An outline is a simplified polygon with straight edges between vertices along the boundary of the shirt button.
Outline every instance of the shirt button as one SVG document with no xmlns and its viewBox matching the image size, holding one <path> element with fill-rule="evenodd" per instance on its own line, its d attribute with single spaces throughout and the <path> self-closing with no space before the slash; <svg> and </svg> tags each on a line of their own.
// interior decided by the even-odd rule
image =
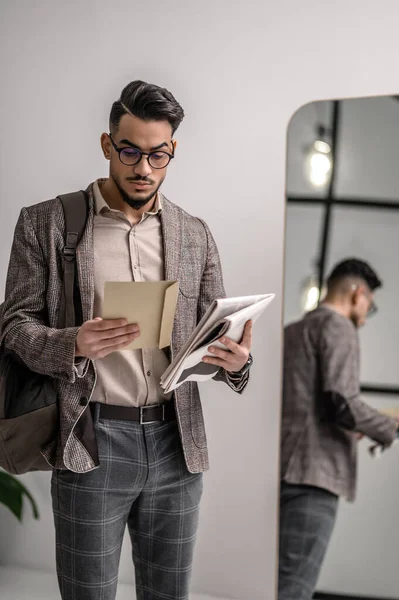
<svg viewBox="0 0 399 600">
<path fill-rule="evenodd" d="M 151 376 L 151 372 L 149 369 L 147 372 L 147 376 L 150 377 Z"/>
<path fill-rule="evenodd" d="M 89 402 L 87 398 L 85 397 L 81 397 L 79 400 L 79 404 L 82 406 L 86 406 Z"/>
</svg>

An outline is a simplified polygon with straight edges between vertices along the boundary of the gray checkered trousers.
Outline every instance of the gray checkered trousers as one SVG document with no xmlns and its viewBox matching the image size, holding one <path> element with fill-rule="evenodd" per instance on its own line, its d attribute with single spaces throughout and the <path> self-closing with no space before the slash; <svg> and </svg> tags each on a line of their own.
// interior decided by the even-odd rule
<svg viewBox="0 0 399 600">
<path fill-rule="evenodd" d="M 202 489 L 202 473 L 192 474 L 187 470 L 175 421 L 142 425 L 138 422 L 100 419 L 97 405 L 94 422 L 101 467 L 85 473 L 77 473 L 67 470 L 54 470 L 52 480 L 52 494 L 56 536 L 56 556 L 58 581 L 63 600 L 115 600 L 116 594 L 120 553 L 126 525 L 131 538 L 135 571 L 137 600 L 189 600 L 189 585 Z"/>
<path fill-rule="evenodd" d="M 278 600 L 312 600 L 323 561 L 334 527 L 339 501 L 338 496 L 326 490 L 312 486 L 289 484 L 281 481 L 280 505 Z"/>
</svg>

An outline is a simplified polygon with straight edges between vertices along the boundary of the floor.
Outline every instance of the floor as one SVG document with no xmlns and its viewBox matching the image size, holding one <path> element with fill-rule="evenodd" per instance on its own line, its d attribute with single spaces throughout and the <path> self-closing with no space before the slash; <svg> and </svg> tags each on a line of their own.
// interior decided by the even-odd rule
<svg viewBox="0 0 399 600">
<path fill-rule="evenodd" d="M 390 600 L 385 598 L 376 598 L 361 596 L 363 597 L 342 595 L 335 594 L 323 593 L 319 592 L 314 594 L 314 600 Z M 392 600 L 396 599 L 391 599 Z"/>
<path fill-rule="evenodd" d="M 26 569 L 6 567 L 0 567 L 0 600 L 59 600 L 59 594 L 55 575 L 48 573 Z M 120 584 L 118 588 L 117 600 L 135 600 L 135 595 L 133 586 Z M 199 595 L 193 594 L 189 600 L 214 600 L 209 596 Z M 216 600 L 224 600 L 219 598 Z"/>
</svg>

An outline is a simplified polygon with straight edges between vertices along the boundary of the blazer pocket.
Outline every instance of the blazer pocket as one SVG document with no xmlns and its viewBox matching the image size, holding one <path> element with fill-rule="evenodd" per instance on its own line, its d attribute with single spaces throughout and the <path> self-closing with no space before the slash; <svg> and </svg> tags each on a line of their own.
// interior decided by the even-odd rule
<svg viewBox="0 0 399 600">
<path fill-rule="evenodd" d="M 190 299 L 198 299 L 200 291 L 200 287 L 201 283 L 199 279 L 194 277 L 190 277 L 185 274 L 183 278 L 179 281 L 179 291 L 183 297 Z"/>
<path fill-rule="evenodd" d="M 190 396 L 191 400 L 190 405 L 190 412 L 191 430 L 192 438 L 196 447 L 200 449 L 206 449 L 207 445 L 207 441 L 204 421 L 201 403 L 198 390 L 195 385 L 195 382 L 189 382 L 190 388 Z"/>
</svg>

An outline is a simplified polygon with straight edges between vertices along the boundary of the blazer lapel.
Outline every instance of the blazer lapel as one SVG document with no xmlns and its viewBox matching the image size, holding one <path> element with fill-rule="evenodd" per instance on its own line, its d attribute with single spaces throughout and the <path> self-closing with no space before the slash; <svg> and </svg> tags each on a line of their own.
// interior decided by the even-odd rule
<svg viewBox="0 0 399 600">
<path fill-rule="evenodd" d="M 92 184 L 86 189 L 89 199 L 89 207 L 87 224 L 79 244 L 77 248 L 76 259 L 79 287 L 82 304 L 83 320 L 86 321 L 93 318 L 94 302 L 94 243 L 93 238 L 94 216 L 94 201 L 92 189 Z"/>
<path fill-rule="evenodd" d="M 181 252 L 182 234 L 184 223 L 184 219 L 182 211 L 180 211 L 162 195 L 162 210 L 160 215 L 163 239 L 165 270 L 165 280 L 178 280 L 179 276 L 179 271 L 181 259 Z"/>
</svg>

